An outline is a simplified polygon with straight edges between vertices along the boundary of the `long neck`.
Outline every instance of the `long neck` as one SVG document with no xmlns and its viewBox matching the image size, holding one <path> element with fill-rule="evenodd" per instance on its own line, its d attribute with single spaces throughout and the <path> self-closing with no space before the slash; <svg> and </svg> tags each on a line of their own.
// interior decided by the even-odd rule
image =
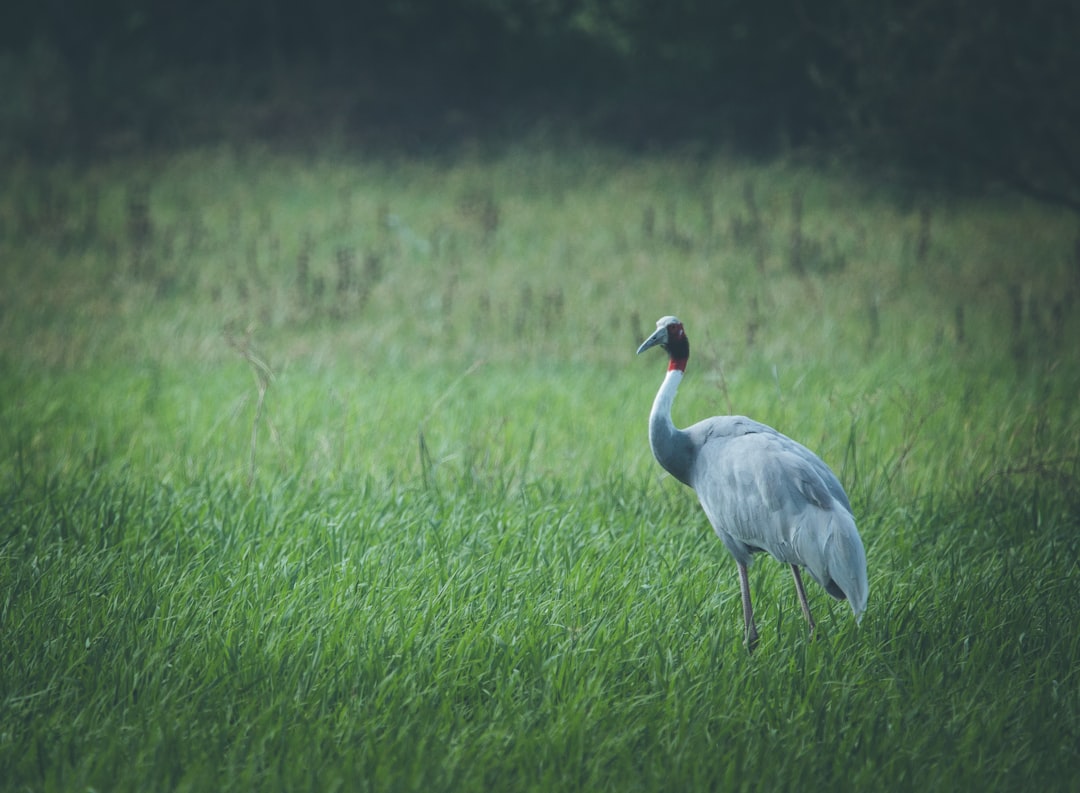
<svg viewBox="0 0 1080 793">
<path fill-rule="evenodd" d="M 675 427 L 671 415 L 672 404 L 684 374 L 683 368 L 674 366 L 674 359 L 654 400 L 650 416 L 649 429 L 650 446 L 657 461 L 671 474 L 685 484 L 690 484 L 689 477 L 693 459 L 693 447 L 688 435 Z M 684 368 L 686 361 L 681 361 Z"/>
</svg>

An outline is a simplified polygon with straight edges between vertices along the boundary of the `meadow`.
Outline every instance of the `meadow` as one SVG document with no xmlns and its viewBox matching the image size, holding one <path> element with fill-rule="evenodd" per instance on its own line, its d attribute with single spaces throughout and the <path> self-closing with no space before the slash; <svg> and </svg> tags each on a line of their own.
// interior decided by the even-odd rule
<svg viewBox="0 0 1080 793">
<path fill-rule="evenodd" d="M 634 155 L 598 146 L 521 145 L 407 157 L 365 155 L 340 146 L 286 152 L 253 145 L 189 149 L 85 164 L 12 162 L 0 178 L 0 790 L 1070 790 L 1080 776 L 1080 306 L 1080 240 L 1074 216 L 1005 194 L 968 196 L 876 183 L 834 162 L 787 157 L 763 163 L 690 151 Z M 693 354 L 674 412 L 680 426 L 715 413 L 743 413 L 775 426 L 821 454 L 847 487 L 868 555 L 871 598 L 861 627 L 814 583 L 807 584 L 819 631 L 810 641 L 786 570 L 764 557 L 750 571 L 762 643 L 752 656 L 743 648 L 736 568 L 688 490 L 662 473 L 648 451 L 646 416 L 666 365 L 662 354 L 633 355 L 657 317 L 672 312 L 686 323 Z"/>
</svg>

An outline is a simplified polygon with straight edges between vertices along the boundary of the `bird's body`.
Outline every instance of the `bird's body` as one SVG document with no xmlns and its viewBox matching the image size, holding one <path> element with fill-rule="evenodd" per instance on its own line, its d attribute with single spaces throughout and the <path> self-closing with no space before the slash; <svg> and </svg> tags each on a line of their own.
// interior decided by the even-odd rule
<svg viewBox="0 0 1080 793">
<path fill-rule="evenodd" d="M 847 599 L 857 619 L 865 609 L 868 591 L 865 554 L 847 497 L 838 479 L 823 461 L 804 446 L 768 426 L 741 416 L 716 416 L 679 430 L 674 426 L 670 411 L 689 356 L 689 345 L 681 322 L 670 316 L 657 321 L 657 331 L 639 347 L 638 353 L 658 344 L 670 353 L 669 369 L 654 402 L 649 423 L 650 444 L 657 461 L 678 480 L 694 489 L 712 526 L 737 563 L 740 572 L 747 644 L 752 650 L 757 640 L 746 572 L 754 553 L 762 551 L 791 566 L 803 612 L 813 631 L 814 626 L 799 571 L 802 567 L 834 598 Z"/>
</svg>

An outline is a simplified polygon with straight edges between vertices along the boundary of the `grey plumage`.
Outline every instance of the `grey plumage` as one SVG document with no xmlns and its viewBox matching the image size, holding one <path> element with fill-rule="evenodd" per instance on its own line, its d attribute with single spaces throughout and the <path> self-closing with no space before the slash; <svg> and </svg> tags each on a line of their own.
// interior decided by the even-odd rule
<svg viewBox="0 0 1080 793">
<path fill-rule="evenodd" d="M 801 607 L 812 632 L 815 628 L 799 572 L 802 567 L 834 598 L 847 599 L 858 621 L 865 609 L 868 592 L 865 552 L 853 518 L 850 502 L 838 479 L 823 461 L 804 446 L 768 426 L 741 416 L 720 416 L 703 420 L 680 431 L 671 420 L 671 407 L 689 356 L 689 344 L 681 322 L 671 315 L 658 320 L 656 332 L 640 346 L 638 353 L 658 344 L 670 354 L 669 370 L 654 402 L 650 418 L 649 441 L 657 461 L 678 480 L 694 489 L 712 526 L 737 563 L 741 583 L 747 646 L 752 650 L 757 640 L 746 572 L 754 553 L 762 551 L 791 566 Z"/>
</svg>

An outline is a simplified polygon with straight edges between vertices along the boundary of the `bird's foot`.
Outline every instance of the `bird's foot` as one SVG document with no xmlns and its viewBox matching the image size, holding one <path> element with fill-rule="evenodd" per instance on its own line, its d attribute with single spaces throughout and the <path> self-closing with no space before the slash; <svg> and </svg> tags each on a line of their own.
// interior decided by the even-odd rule
<svg viewBox="0 0 1080 793">
<path fill-rule="evenodd" d="M 752 622 L 746 629 L 744 639 L 744 643 L 749 653 L 753 653 L 758 644 L 759 638 L 757 630 L 755 625 Z"/>
</svg>

